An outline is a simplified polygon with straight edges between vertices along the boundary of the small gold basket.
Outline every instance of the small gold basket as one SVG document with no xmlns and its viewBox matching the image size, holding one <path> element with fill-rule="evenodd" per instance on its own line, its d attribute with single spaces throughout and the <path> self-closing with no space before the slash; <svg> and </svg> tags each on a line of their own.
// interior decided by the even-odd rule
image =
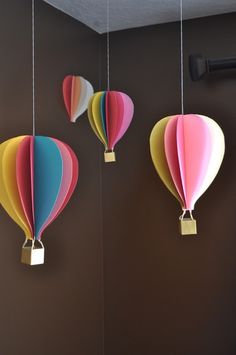
<svg viewBox="0 0 236 355">
<path fill-rule="evenodd" d="M 113 162 L 117 161 L 116 160 L 115 152 L 113 151 L 105 151 L 104 154 L 104 159 L 105 163 Z"/>
<path fill-rule="evenodd" d="M 42 241 L 39 240 L 38 239 L 36 244 L 36 240 L 32 240 L 26 239 L 22 247 L 21 258 L 21 263 L 29 265 L 37 265 L 44 264 L 44 260 L 45 250 Z M 31 245 L 27 245 L 30 241 Z"/>
<path fill-rule="evenodd" d="M 190 217 L 186 218 L 186 216 L 184 219 L 185 213 L 186 215 L 187 210 L 183 210 L 183 214 L 179 217 L 179 224 L 180 234 L 183 235 L 196 235 L 197 233 L 197 223 L 195 219 L 193 218 L 192 211 L 189 211 Z"/>
</svg>

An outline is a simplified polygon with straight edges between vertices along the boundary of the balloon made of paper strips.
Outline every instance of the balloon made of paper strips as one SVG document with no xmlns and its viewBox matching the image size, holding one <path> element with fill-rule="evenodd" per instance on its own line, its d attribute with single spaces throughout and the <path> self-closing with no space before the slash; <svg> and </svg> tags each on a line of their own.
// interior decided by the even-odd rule
<svg viewBox="0 0 236 355">
<path fill-rule="evenodd" d="M 196 202 L 211 184 L 218 172 L 224 156 L 225 148 L 225 144 L 223 132 L 217 123 L 210 118 L 202 115 L 191 114 L 179 115 L 166 117 L 156 123 L 151 133 L 150 140 L 150 149 L 152 160 L 158 174 L 163 182 L 170 191 L 179 201 L 183 209 L 192 211 Z"/>
<path fill-rule="evenodd" d="M 69 75 L 64 78 L 63 85 L 63 96 L 65 105 L 69 118 L 71 122 L 75 122 L 77 118 L 83 114 L 87 109 L 89 101 L 94 92 L 92 85 L 85 79 L 80 76 Z"/>
<path fill-rule="evenodd" d="M 94 94 L 91 98 L 89 102 L 88 109 L 88 116 L 90 124 L 94 132 L 105 147 L 105 150 L 113 150 L 117 142 L 122 138 L 129 126 L 132 120 L 134 111 L 134 106 L 132 101 L 130 97 L 124 93 L 116 91 L 102 91 Z"/>
<path fill-rule="evenodd" d="M 0 145 L 0 201 L 3 207 L 10 216 L 24 231 L 26 238 L 40 240 L 43 232 L 55 219 L 62 211 L 71 197 L 77 183 L 78 177 L 78 161 L 75 154 L 68 145 L 56 139 L 42 136 L 20 136 L 7 140 Z"/>
</svg>

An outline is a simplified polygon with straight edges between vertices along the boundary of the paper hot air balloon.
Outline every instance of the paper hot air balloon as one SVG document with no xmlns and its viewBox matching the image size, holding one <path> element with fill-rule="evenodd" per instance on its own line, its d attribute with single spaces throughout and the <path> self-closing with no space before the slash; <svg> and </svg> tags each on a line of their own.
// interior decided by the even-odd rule
<svg viewBox="0 0 236 355">
<path fill-rule="evenodd" d="M 103 144 L 105 148 L 104 158 L 106 162 L 111 162 L 115 161 L 115 155 L 114 148 L 118 141 L 122 138 L 129 126 L 132 120 L 134 111 L 134 106 L 132 101 L 130 97 L 124 93 L 116 91 L 102 91 L 94 94 L 91 98 L 89 102 L 88 109 L 88 116 L 90 124 L 94 132 Z"/>
<path fill-rule="evenodd" d="M 71 122 L 75 122 L 77 118 L 83 114 L 87 109 L 89 101 L 94 92 L 93 88 L 89 81 L 80 76 L 69 75 L 64 78 L 63 85 L 63 95 L 65 106 Z"/>
<path fill-rule="evenodd" d="M 75 154 L 68 145 L 56 139 L 42 136 L 19 136 L 3 142 L 0 146 L 0 201 L 3 207 L 10 216 L 21 228 L 24 232 L 26 239 L 22 249 L 22 262 L 32 265 L 44 263 L 44 248 L 41 239 L 44 231 L 55 219 L 62 211 L 68 202 L 75 188 L 78 177 L 78 161 Z M 40 245 L 40 248 L 36 248 L 36 243 Z M 31 241 L 31 247 L 26 245 Z"/>
<path fill-rule="evenodd" d="M 162 181 L 179 202 L 184 212 L 180 218 L 181 234 L 196 234 L 196 222 L 193 218 L 192 213 L 196 202 L 211 184 L 217 174 L 223 160 L 225 148 L 224 136 L 222 131 L 218 124 L 210 118 L 202 115 L 191 114 L 166 117 L 156 123 L 151 133 L 150 140 L 150 150 L 153 163 Z M 187 211 L 190 213 L 190 218 L 184 218 Z"/>
</svg>

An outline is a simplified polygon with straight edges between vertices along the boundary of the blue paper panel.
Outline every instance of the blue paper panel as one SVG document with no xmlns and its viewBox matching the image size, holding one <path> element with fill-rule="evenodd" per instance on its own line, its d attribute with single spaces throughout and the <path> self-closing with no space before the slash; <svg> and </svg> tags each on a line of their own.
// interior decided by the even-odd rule
<svg viewBox="0 0 236 355">
<path fill-rule="evenodd" d="M 106 92 L 104 92 L 101 97 L 100 106 L 101 115 L 102 121 L 102 126 L 105 134 L 106 140 L 106 142 L 108 138 L 107 137 L 106 120 Z"/>
<path fill-rule="evenodd" d="M 55 143 L 50 138 L 41 136 L 36 136 L 34 140 L 34 199 L 35 221 L 35 237 L 37 240 L 40 236 L 40 231 L 45 222 L 49 216 L 52 210 L 57 199 L 61 184 L 63 171 L 63 163 L 60 151 Z"/>
</svg>

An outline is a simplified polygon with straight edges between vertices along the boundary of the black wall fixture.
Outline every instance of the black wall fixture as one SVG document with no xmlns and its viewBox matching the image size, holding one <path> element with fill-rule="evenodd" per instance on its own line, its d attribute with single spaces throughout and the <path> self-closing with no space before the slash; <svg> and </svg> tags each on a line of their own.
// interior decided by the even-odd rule
<svg viewBox="0 0 236 355">
<path fill-rule="evenodd" d="M 209 73 L 210 73 L 221 70 L 231 69 L 235 69 L 236 67 L 236 57 L 219 59 L 209 59 L 205 58 L 200 54 L 196 54 L 194 55 L 190 55 L 189 58 L 189 67 L 191 79 L 194 81 L 198 81 L 204 77 Z"/>
</svg>

